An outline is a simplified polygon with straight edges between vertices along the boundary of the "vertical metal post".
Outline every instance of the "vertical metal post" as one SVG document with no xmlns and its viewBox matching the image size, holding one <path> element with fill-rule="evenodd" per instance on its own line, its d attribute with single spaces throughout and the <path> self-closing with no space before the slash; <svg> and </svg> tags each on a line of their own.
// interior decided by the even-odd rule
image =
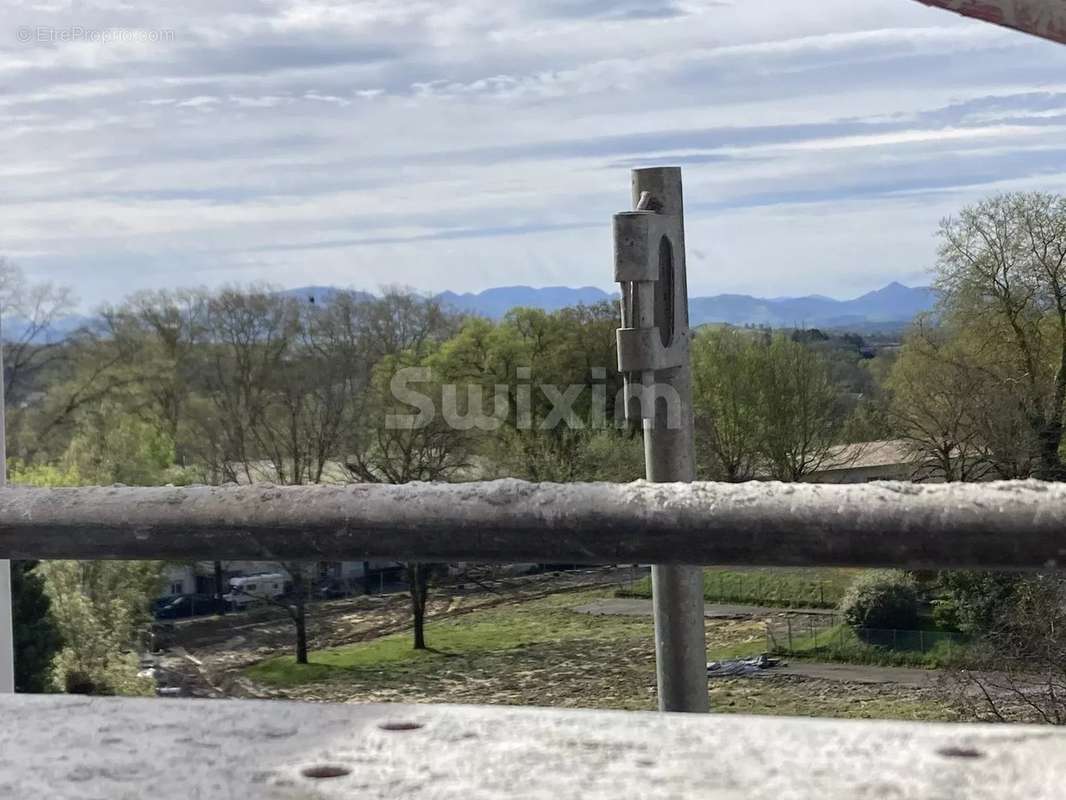
<svg viewBox="0 0 1066 800">
<path fill-rule="evenodd" d="M 681 171 L 676 166 L 633 170 L 632 199 L 635 212 L 615 216 L 616 277 L 623 285 L 623 329 L 619 333 L 619 362 L 633 383 L 639 380 L 647 480 L 654 482 L 692 482 L 695 478 L 694 434 L 687 289 Z M 698 566 L 653 565 L 652 578 L 659 707 L 661 711 L 707 712 L 709 706 L 707 686 L 703 570 Z"/>
<path fill-rule="evenodd" d="M 13 693 L 15 688 L 11 566 L 8 560 L 0 560 L 0 693 Z M 0 487 L 6 486 L 6 417 L 5 410 L 3 352 L 2 338 L 0 338 Z M 0 321 L 0 330 L 2 330 L 2 321 Z"/>
</svg>

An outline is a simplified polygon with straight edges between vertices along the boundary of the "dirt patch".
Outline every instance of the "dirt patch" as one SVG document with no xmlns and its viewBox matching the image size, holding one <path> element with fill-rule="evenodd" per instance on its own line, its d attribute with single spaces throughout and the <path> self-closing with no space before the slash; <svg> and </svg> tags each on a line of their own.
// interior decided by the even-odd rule
<svg viewBox="0 0 1066 800">
<path fill-rule="evenodd" d="M 202 697 L 229 697 L 270 696 L 239 675 L 242 669 L 267 658 L 292 652 L 295 628 L 283 609 L 264 606 L 247 613 L 182 621 L 175 626 L 172 641 L 157 660 L 162 683 L 178 689 L 183 694 Z M 456 581 L 434 588 L 427 606 L 427 620 L 439 620 L 508 604 L 522 603 L 555 594 L 630 584 L 647 571 L 613 567 L 530 575 Z M 366 641 L 411 628 L 410 598 L 404 591 L 389 594 L 354 597 L 309 605 L 308 635 L 310 650 L 320 650 Z"/>
<path fill-rule="evenodd" d="M 438 654 L 429 660 L 336 670 L 319 663 L 314 679 L 286 689 L 255 683 L 243 674 L 245 666 L 292 651 L 292 625 L 285 619 L 211 621 L 188 626 L 187 644 L 168 653 L 165 662 L 185 680 L 188 693 L 209 697 L 262 697 L 334 702 L 472 703 L 647 710 L 656 708 L 654 641 L 649 615 L 585 614 L 577 635 L 552 641 L 524 639 L 496 649 Z M 710 686 L 711 707 L 718 712 L 908 719 L 954 719 L 955 715 L 929 685 L 919 685 L 911 673 L 923 671 L 844 665 L 814 665 L 795 662 L 766 679 L 716 679 Z M 498 586 L 496 590 L 438 590 L 430 603 L 430 618 L 439 621 L 481 618 L 474 612 L 547 615 L 603 604 L 616 608 L 613 598 L 568 594 L 631 579 L 630 573 L 604 570 L 539 577 Z M 332 602 L 316 608 L 311 631 L 312 649 L 320 650 L 372 639 L 409 628 L 410 618 L 406 595 Z M 713 610 L 705 624 L 711 652 L 757 650 L 765 638 L 761 608 L 726 606 Z"/>
</svg>

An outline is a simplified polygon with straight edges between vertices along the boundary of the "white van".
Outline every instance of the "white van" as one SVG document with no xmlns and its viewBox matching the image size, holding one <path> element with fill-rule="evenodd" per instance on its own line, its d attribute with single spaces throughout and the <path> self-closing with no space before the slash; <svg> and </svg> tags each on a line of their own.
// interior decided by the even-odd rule
<svg viewBox="0 0 1066 800">
<path fill-rule="evenodd" d="M 252 604 L 279 597 L 285 594 L 287 577 L 279 573 L 269 573 L 256 575 L 238 577 L 230 579 L 230 592 L 224 596 L 224 600 L 232 607 L 239 610 L 243 609 Z"/>
</svg>

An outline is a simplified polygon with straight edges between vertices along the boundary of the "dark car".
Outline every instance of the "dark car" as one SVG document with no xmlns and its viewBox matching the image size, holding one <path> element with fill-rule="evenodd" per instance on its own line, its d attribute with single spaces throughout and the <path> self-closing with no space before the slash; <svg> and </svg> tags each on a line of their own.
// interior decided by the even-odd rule
<svg viewBox="0 0 1066 800">
<path fill-rule="evenodd" d="M 217 606 L 216 599 L 210 595 L 202 595 L 193 594 L 178 596 L 157 604 L 154 613 L 156 619 L 175 619 L 215 613 Z"/>
<path fill-rule="evenodd" d="M 317 594 L 320 599 L 335 599 L 347 597 L 351 594 L 350 589 L 341 582 L 333 580 L 319 586 L 317 590 Z"/>
</svg>

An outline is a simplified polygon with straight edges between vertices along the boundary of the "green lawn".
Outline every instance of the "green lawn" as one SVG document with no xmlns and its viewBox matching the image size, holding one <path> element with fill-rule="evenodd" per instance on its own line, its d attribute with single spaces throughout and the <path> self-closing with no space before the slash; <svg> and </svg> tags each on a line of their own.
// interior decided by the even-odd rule
<svg viewBox="0 0 1066 800">
<path fill-rule="evenodd" d="M 892 719 L 912 721 L 957 721 L 960 715 L 932 693 L 884 687 L 848 685 L 846 690 L 838 685 L 828 692 L 825 685 L 762 679 L 715 680 L 711 685 L 710 700 L 712 710 L 717 713 L 769 714 L 776 716 L 802 716 L 850 719 Z"/>
<path fill-rule="evenodd" d="M 865 633 L 862 638 L 851 626 L 840 624 L 810 633 L 795 633 L 790 647 L 781 642 L 780 653 L 813 660 L 861 664 L 873 664 L 889 666 L 912 666 L 930 668 L 942 668 L 950 666 L 964 646 L 960 637 L 939 631 L 877 631 Z"/>
<path fill-rule="evenodd" d="M 836 607 L 860 569 L 832 569 L 770 568 L 733 569 L 707 568 L 704 572 L 704 596 L 707 601 L 761 605 L 775 607 L 801 607 L 824 608 Z M 651 597 L 651 578 L 644 578 L 631 588 L 618 591 L 620 596 Z"/>
<path fill-rule="evenodd" d="M 427 624 L 427 639 L 433 651 L 413 651 L 409 631 L 353 645 L 312 652 L 309 665 L 297 666 L 291 656 L 275 657 L 248 668 L 244 673 L 269 696 L 311 700 L 378 702 L 453 702 L 650 710 L 656 708 L 653 628 L 651 618 L 578 614 L 570 609 L 609 595 L 609 589 L 553 596 L 479 611 Z M 712 707 L 719 712 L 911 719 L 950 719 L 950 712 L 936 699 L 907 688 L 849 686 L 845 692 L 823 682 L 782 678 L 778 679 L 730 679 L 714 681 L 710 689 Z M 709 660 L 764 651 L 765 633 L 760 620 L 709 620 L 707 626 Z"/>
<path fill-rule="evenodd" d="M 443 667 L 453 668 L 463 661 L 494 654 L 516 653 L 570 642 L 601 643 L 651 637 L 652 620 L 636 617 L 593 616 L 569 611 L 570 606 L 603 596 L 603 592 L 559 595 L 531 602 L 502 607 L 426 624 L 426 638 L 431 650 L 413 650 L 410 632 L 385 636 L 368 642 L 313 652 L 307 665 L 297 665 L 293 656 L 273 658 L 253 666 L 246 672 L 253 680 L 276 687 L 293 687 L 312 682 L 380 677 L 386 671 L 391 677 L 412 676 Z"/>
</svg>

